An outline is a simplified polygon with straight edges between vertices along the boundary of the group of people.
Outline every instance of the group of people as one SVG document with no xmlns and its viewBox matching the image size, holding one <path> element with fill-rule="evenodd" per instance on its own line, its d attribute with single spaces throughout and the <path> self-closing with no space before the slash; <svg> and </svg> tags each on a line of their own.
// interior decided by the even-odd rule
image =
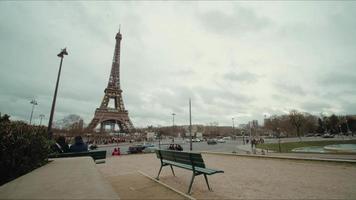
<svg viewBox="0 0 356 200">
<path fill-rule="evenodd" d="M 88 145 L 84 143 L 84 142 L 81 136 L 76 136 L 74 139 L 74 143 L 70 145 L 66 142 L 66 140 L 64 136 L 60 136 L 56 139 L 56 143 L 53 145 L 52 146 L 52 150 L 57 153 L 62 153 L 75 152 L 79 152 L 88 151 Z"/>
<path fill-rule="evenodd" d="M 112 153 L 112 156 L 120 156 L 121 154 L 120 149 L 118 146 L 116 149 L 115 147 Z"/>
<path fill-rule="evenodd" d="M 264 139 L 262 138 L 259 139 L 253 138 L 251 140 L 251 148 L 255 154 L 256 149 L 256 145 L 259 144 L 263 144 L 264 143 Z"/>
<path fill-rule="evenodd" d="M 169 144 L 171 145 L 167 148 L 170 150 L 181 151 L 183 151 L 183 147 L 182 149 L 181 145 L 177 144 Z"/>
</svg>

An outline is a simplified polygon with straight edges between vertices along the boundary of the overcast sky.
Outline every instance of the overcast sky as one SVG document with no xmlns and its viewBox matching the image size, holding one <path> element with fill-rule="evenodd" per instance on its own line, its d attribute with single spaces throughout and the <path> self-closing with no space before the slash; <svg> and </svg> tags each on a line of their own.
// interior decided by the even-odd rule
<svg viewBox="0 0 356 200">
<path fill-rule="evenodd" d="M 64 59 L 56 107 L 55 121 L 69 114 L 81 115 L 86 123 L 90 122 L 96 108 L 100 105 L 109 76 L 117 31 L 120 23 L 123 37 L 121 48 L 121 84 L 125 106 L 134 125 L 140 127 L 151 125 L 172 125 L 172 112 L 176 113 L 175 120 L 177 124 L 189 124 L 188 99 L 192 99 L 193 124 L 206 124 L 217 121 L 221 125 L 231 125 L 233 116 L 238 124 L 255 119 L 262 120 L 265 115 L 285 113 L 292 109 L 318 114 L 322 112 L 341 114 L 356 114 L 356 2 L 299 2 L 204 2 L 67 2 L 0 2 L 0 112 L 10 114 L 13 119 L 29 120 L 31 109 L 30 100 L 34 98 L 38 101 L 34 115 L 34 123 L 39 123 L 39 114 L 45 114 L 47 124 L 60 59 L 56 56 L 62 47 L 67 47 L 69 55 Z"/>
</svg>

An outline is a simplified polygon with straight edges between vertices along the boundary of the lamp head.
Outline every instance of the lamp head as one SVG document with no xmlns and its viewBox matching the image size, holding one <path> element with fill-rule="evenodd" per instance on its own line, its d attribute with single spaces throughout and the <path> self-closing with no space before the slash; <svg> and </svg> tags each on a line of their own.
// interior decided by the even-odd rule
<svg viewBox="0 0 356 200">
<path fill-rule="evenodd" d="M 62 49 L 61 51 L 57 56 L 62 58 L 65 56 L 63 55 L 68 55 L 66 48 Z"/>
</svg>

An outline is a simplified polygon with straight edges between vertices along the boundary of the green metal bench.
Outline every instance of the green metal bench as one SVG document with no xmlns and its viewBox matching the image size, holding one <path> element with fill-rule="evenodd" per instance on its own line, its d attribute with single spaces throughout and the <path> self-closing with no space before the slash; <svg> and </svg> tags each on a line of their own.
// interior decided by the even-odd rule
<svg viewBox="0 0 356 200">
<path fill-rule="evenodd" d="M 193 172 L 188 191 L 187 193 L 191 195 L 191 191 L 192 185 L 194 181 L 195 176 L 202 175 L 204 175 L 205 181 L 210 192 L 211 190 L 208 180 L 207 175 L 212 175 L 218 173 L 224 173 L 224 171 L 215 169 L 206 168 L 204 161 L 201 154 L 198 153 L 182 152 L 166 150 L 155 150 L 158 159 L 160 159 L 161 165 L 157 176 L 156 179 L 159 180 L 159 176 L 163 167 L 168 166 L 170 166 L 171 169 L 174 176 L 175 176 L 175 174 L 172 166 L 173 166 L 189 170 Z"/>
<path fill-rule="evenodd" d="M 94 161 L 98 164 L 101 163 L 105 163 L 106 155 L 106 150 L 95 150 L 93 151 L 78 152 L 62 153 L 51 154 L 50 153 L 49 158 L 56 158 L 73 157 L 77 157 L 88 156 L 92 157 Z"/>
</svg>

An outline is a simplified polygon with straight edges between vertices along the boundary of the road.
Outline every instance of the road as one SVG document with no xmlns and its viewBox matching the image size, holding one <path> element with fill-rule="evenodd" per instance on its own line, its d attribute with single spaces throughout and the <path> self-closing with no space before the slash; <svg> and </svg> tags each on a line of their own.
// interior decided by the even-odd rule
<svg viewBox="0 0 356 200">
<path fill-rule="evenodd" d="M 231 152 L 245 153 L 246 151 L 250 151 L 250 145 L 244 145 L 241 139 L 236 140 L 227 140 L 226 143 L 218 143 L 214 145 L 208 145 L 207 142 L 196 142 L 192 143 L 192 151 L 205 151 L 220 152 L 233 153 Z M 120 144 L 104 145 L 100 145 L 99 148 L 101 150 L 107 150 L 107 156 L 111 156 L 112 151 L 117 147 L 119 147 L 122 154 L 127 154 L 129 146 L 137 145 L 143 143 L 118 143 Z M 356 139 L 356 137 L 350 138 L 352 137 L 338 137 L 332 138 L 310 137 L 302 137 L 302 141 L 335 140 L 343 140 Z M 189 151 L 189 142 L 186 142 L 181 139 L 175 139 L 174 143 L 182 145 L 184 151 Z M 161 149 L 167 149 L 169 144 L 173 142 L 170 140 L 162 140 L 161 143 Z M 300 141 L 300 138 L 281 138 L 281 142 L 291 142 Z M 279 139 L 265 139 L 265 143 L 277 143 Z M 152 142 L 155 146 L 159 147 L 159 141 L 154 141 L 156 142 Z"/>
</svg>

